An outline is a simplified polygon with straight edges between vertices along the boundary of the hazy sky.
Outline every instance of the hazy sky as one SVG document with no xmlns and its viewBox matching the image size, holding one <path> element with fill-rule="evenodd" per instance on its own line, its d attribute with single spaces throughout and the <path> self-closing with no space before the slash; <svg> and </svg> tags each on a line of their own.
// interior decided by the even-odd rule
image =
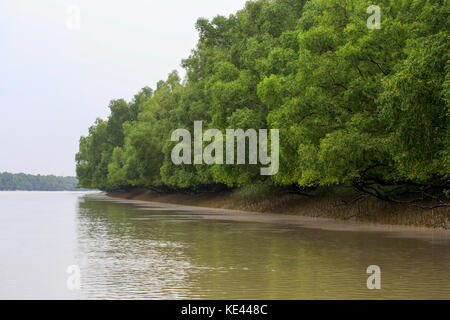
<svg viewBox="0 0 450 320">
<path fill-rule="evenodd" d="M 163 0 L 129 0 L 125 1 L 97 0 L 0 0 L 0 171 L 64 175 L 75 175 L 74 156 L 78 149 L 79 136 L 87 134 L 88 127 L 99 117 L 105 118 L 108 114 L 109 100 L 122 97 L 128 100 L 143 87 L 147 85 L 154 88 L 159 80 L 166 79 L 168 73 L 175 69 L 184 75 L 180 66 L 181 59 L 188 57 L 198 38 L 195 28 L 197 17 L 211 18 L 219 14 L 227 16 L 244 7 L 246 0 Z M 80 23 L 77 29 L 77 9 L 80 14 Z"/>
</svg>

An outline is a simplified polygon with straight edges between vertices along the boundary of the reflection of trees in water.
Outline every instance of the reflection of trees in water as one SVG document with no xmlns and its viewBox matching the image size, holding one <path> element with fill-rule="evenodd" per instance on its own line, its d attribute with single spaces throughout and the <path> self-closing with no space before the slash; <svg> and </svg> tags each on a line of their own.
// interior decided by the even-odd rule
<svg viewBox="0 0 450 320">
<path fill-rule="evenodd" d="M 155 225 L 155 232 L 144 232 L 147 228 L 146 224 L 133 220 L 139 213 L 131 207 L 110 202 L 98 201 L 89 199 L 85 199 L 79 203 L 78 224 L 78 251 L 80 263 L 82 270 L 83 290 L 87 297 L 148 298 L 171 298 L 186 297 L 185 292 L 189 292 L 189 283 L 185 281 L 190 264 L 184 256 L 179 244 L 154 237 L 161 226 Z"/>
<path fill-rule="evenodd" d="M 442 280 L 447 279 L 446 274 L 449 264 L 438 257 L 444 253 L 449 254 L 448 247 L 432 245 L 420 240 L 386 238 L 377 233 L 343 232 L 306 229 L 290 225 L 232 221 L 226 216 L 213 219 L 207 218 L 202 214 L 152 210 L 140 210 L 133 205 L 108 201 L 100 201 L 86 198 L 79 204 L 78 225 L 78 237 L 80 258 L 86 258 L 86 264 L 92 295 L 105 294 L 118 296 L 139 297 L 170 298 L 180 297 L 225 298 L 320 298 L 429 297 L 442 294 Z M 365 269 L 372 264 L 379 264 L 382 269 L 383 292 L 377 295 L 367 290 Z"/>
</svg>

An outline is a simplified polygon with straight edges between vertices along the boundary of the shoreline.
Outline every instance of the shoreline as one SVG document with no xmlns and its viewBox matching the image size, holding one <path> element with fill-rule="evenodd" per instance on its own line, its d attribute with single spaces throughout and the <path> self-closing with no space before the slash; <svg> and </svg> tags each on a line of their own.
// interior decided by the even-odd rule
<svg viewBox="0 0 450 320">
<path fill-rule="evenodd" d="M 198 214 L 204 214 L 210 219 L 222 219 L 238 221 L 250 221 L 266 223 L 272 223 L 291 224 L 306 228 L 334 231 L 359 232 L 380 232 L 394 238 L 398 237 L 420 239 L 426 240 L 438 243 L 450 244 L 450 230 L 446 229 L 439 229 L 420 226 L 377 224 L 358 221 L 348 221 L 324 217 L 315 217 L 299 215 L 290 215 L 272 212 L 263 212 L 232 209 L 189 205 L 185 204 L 136 199 L 129 194 L 100 192 L 88 196 L 94 198 L 122 203 L 129 203 L 137 205 L 144 209 L 149 208 L 158 208 L 170 210 L 194 212 Z"/>
<path fill-rule="evenodd" d="M 157 193 L 144 189 L 136 189 L 128 191 L 111 191 L 106 194 L 119 198 L 200 207 L 237 210 L 244 212 L 253 212 L 279 214 L 284 214 L 290 216 L 299 216 L 331 219 L 346 222 L 359 222 L 380 225 L 392 225 L 422 227 L 439 230 L 450 230 L 450 208 L 423 209 L 399 203 L 393 203 L 369 197 L 362 198 L 358 201 L 354 201 L 355 195 L 351 193 L 345 193 L 340 190 L 329 190 L 313 195 L 307 195 L 257 190 L 248 192 L 244 189 L 238 189 L 233 191 L 211 192 L 205 192 L 193 194 L 177 193 Z"/>
</svg>

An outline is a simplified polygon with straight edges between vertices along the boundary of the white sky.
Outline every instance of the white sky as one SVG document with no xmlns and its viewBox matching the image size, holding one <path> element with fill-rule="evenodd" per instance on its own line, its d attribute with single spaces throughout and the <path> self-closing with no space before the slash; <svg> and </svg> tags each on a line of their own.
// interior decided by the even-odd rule
<svg viewBox="0 0 450 320">
<path fill-rule="evenodd" d="M 195 28 L 197 17 L 211 18 L 219 14 L 227 16 L 244 7 L 246 0 L 167 0 L 161 1 L 145 0 L 0 0 L 0 172 L 22 172 L 36 174 L 75 175 L 75 154 L 78 149 L 79 136 L 87 134 L 88 127 L 99 117 L 105 118 L 108 114 L 108 104 L 111 99 L 122 98 L 128 100 L 143 87 L 147 85 L 154 88 L 158 80 L 165 80 L 169 72 L 176 69 L 184 76 L 180 65 L 181 59 L 188 57 L 198 38 Z M 67 27 L 71 5 L 80 9 L 80 30 L 72 30 Z"/>
</svg>

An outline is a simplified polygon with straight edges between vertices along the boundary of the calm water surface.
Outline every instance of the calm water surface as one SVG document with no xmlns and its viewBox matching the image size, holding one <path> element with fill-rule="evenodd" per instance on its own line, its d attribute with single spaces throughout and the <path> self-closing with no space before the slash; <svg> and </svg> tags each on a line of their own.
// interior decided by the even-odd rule
<svg viewBox="0 0 450 320">
<path fill-rule="evenodd" d="M 151 207 L 147 205 L 119 202 L 79 192 L 0 192 L 0 299 L 115 299 L 119 298 L 142 299 L 351 299 L 359 298 L 376 299 L 396 298 L 437 299 L 450 299 L 450 237 L 435 240 L 398 237 L 386 232 L 329 231 L 289 223 L 261 222 L 254 215 L 238 219 L 223 213 L 193 212 Z M 382 290 L 368 290 L 366 268 L 374 264 L 381 267 Z M 78 265 L 81 271 L 81 289 L 72 291 L 67 288 L 68 265 Z"/>
</svg>

